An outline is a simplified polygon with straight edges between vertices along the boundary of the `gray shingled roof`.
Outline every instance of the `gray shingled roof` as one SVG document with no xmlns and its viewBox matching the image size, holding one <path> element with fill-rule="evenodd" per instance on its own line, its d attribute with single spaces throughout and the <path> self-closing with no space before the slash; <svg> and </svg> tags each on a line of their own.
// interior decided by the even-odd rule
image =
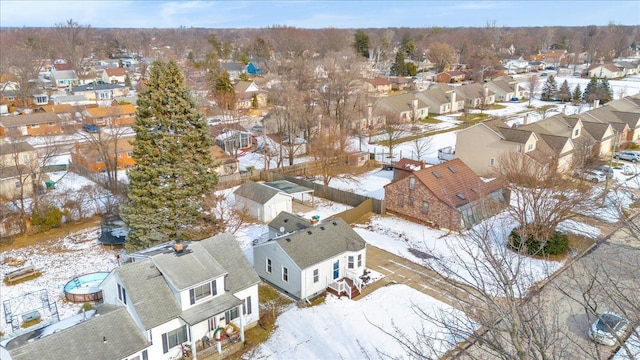
<svg viewBox="0 0 640 360">
<path fill-rule="evenodd" d="M 285 230 L 282 232 L 292 232 L 300 230 L 305 229 L 311 226 L 310 221 L 300 216 L 285 211 L 281 211 L 268 225 L 269 227 L 278 231 L 282 228 Z"/>
<path fill-rule="evenodd" d="M 92 84 L 88 85 L 82 85 L 71 88 L 73 93 L 79 92 L 92 91 L 103 91 L 117 89 L 121 89 L 125 87 L 124 85 L 114 84 Z"/>
<path fill-rule="evenodd" d="M 191 242 L 184 245 L 184 251 L 178 254 L 173 251 L 169 251 L 152 256 L 152 261 L 167 280 L 180 291 L 215 278 L 225 275 L 227 272 L 224 267 L 220 265 L 212 255 L 217 251 L 207 251 L 201 243 L 197 242 Z"/>
<path fill-rule="evenodd" d="M 289 234 L 275 240 L 292 259 L 298 265 L 300 269 L 305 269 L 313 265 L 347 251 L 358 251 L 365 248 L 365 241 L 342 219 L 337 218 L 325 221 L 313 227 L 299 231 L 293 234 Z"/>
<path fill-rule="evenodd" d="M 418 100 L 418 109 L 429 107 L 426 103 L 419 98 L 410 93 L 401 94 L 380 98 L 379 102 L 383 102 L 395 110 L 399 112 L 403 112 L 411 110 L 413 105 L 413 100 L 416 99 Z"/>
<path fill-rule="evenodd" d="M 564 136 L 559 136 L 548 134 L 539 134 L 540 138 L 551 148 L 556 155 L 560 155 L 562 150 L 566 144 L 569 139 Z"/>
<path fill-rule="evenodd" d="M 279 193 L 279 191 L 271 187 L 258 183 L 249 180 L 239 187 L 234 191 L 234 195 L 242 197 L 256 202 L 260 204 L 264 204 L 266 203 L 277 194 Z"/>
<path fill-rule="evenodd" d="M 217 296 L 210 300 L 190 308 L 183 312 L 180 316 L 184 321 L 190 325 L 194 325 L 232 308 L 244 303 L 239 298 L 227 293 Z"/>
<path fill-rule="evenodd" d="M 47 123 L 51 122 L 58 123 L 61 119 L 54 113 L 48 113 L 44 112 L 42 113 L 34 113 L 22 115 L 6 116 L 0 118 L 0 124 L 6 128 L 24 125 L 37 124 Z"/>
<path fill-rule="evenodd" d="M 14 166 L 0 167 L 0 179 L 7 179 L 14 178 L 22 176 L 27 176 L 31 174 L 31 171 L 29 167 L 25 165 L 17 165 L 19 166 Z"/>
<path fill-rule="evenodd" d="M 588 122 L 583 122 L 583 127 L 592 137 L 598 141 L 601 141 L 605 139 L 605 134 L 610 125 L 606 123 Z"/>
<path fill-rule="evenodd" d="M 171 290 L 160 272 L 156 267 L 151 260 L 148 259 L 118 267 L 114 270 L 124 285 L 127 295 L 134 307 L 143 325 L 147 330 L 177 317 L 181 311 L 174 294 Z"/>
<path fill-rule="evenodd" d="M 145 337 L 124 307 L 109 305 L 104 304 L 97 307 L 98 315 L 79 324 L 62 330 L 46 337 L 27 343 L 9 351 L 13 360 L 27 360 L 40 359 L 57 360 L 68 359 L 119 360 L 142 350 L 149 346 Z"/>
<path fill-rule="evenodd" d="M 12 154 L 30 151 L 35 151 L 35 149 L 32 145 L 25 141 L 20 141 L 22 142 L 5 143 L 0 146 L 0 155 Z"/>
<path fill-rule="evenodd" d="M 223 268 L 227 270 L 228 274 L 225 279 L 226 289 L 233 293 L 247 288 L 260 282 L 259 277 L 247 259 L 233 235 L 229 233 L 222 233 L 199 242 L 205 250 L 212 255 Z"/>
</svg>

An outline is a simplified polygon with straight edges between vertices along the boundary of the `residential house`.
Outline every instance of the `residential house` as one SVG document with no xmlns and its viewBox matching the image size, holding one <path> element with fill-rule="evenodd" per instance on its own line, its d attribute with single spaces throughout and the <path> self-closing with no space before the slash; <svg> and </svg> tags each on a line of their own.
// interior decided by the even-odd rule
<svg viewBox="0 0 640 360">
<path fill-rule="evenodd" d="M 401 158 L 400 160 L 392 164 L 393 170 L 393 181 L 399 180 L 410 175 L 414 172 L 423 169 L 425 166 L 425 162 L 406 158 Z"/>
<path fill-rule="evenodd" d="M 220 176 L 225 176 L 239 173 L 239 160 L 231 156 L 220 147 L 214 144 L 211 148 L 211 154 L 215 164 L 217 165 L 215 169 L 216 173 Z"/>
<path fill-rule="evenodd" d="M 40 170 L 38 160 L 38 154 L 35 148 L 25 141 L 17 142 L 8 142 L 0 137 L 0 198 L 9 199 L 14 199 L 22 197 L 30 197 L 34 192 L 35 182 L 39 175 Z"/>
<path fill-rule="evenodd" d="M 538 71 L 541 70 L 545 70 L 548 65 L 546 62 L 538 60 L 529 61 L 530 71 L 534 70 Z"/>
<path fill-rule="evenodd" d="M 4 116 L 0 118 L 0 136 L 34 136 L 43 135 L 62 134 L 62 119 L 53 113 L 43 113 L 35 112 L 28 114 L 20 115 Z"/>
<path fill-rule="evenodd" d="M 378 115 L 383 116 L 391 116 L 404 122 L 413 122 L 428 116 L 429 111 L 429 107 L 425 101 L 417 96 L 413 93 L 405 93 L 401 94 L 378 98 L 374 106 Z"/>
<path fill-rule="evenodd" d="M 103 100 L 111 100 L 117 97 L 122 96 L 126 96 L 129 91 L 129 89 L 123 85 L 115 84 L 89 84 L 75 87 L 70 90 L 73 95 L 82 95 L 88 100 L 98 101 Z"/>
<path fill-rule="evenodd" d="M 401 91 L 406 90 L 412 86 L 414 81 L 410 78 L 405 77 L 391 76 L 389 78 L 393 90 Z"/>
<path fill-rule="evenodd" d="M 436 82 L 441 83 L 456 83 L 464 81 L 467 79 L 467 73 L 463 71 L 455 70 L 451 70 L 453 71 L 447 71 L 436 74 Z"/>
<path fill-rule="evenodd" d="M 286 211 L 282 211 L 273 219 L 268 223 L 268 239 L 271 239 L 279 237 L 285 234 L 292 233 L 301 230 L 306 229 L 312 226 L 311 220 L 305 218 L 296 214 L 291 213 Z"/>
<path fill-rule="evenodd" d="M 67 104 L 48 104 L 46 105 L 42 105 L 34 110 L 36 112 L 53 113 L 57 115 L 62 121 L 63 125 L 72 123 L 76 118 L 76 114 L 77 112 L 75 107 L 71 105 Z"/>
<path fill-rule="evenodd" d="M 492 120 L 483 122 L 456 132 L 456 146 L 455 157 L 460 159 L 477 174 L 483 176 L 494 176 L 504 155 L 513 152 L 521 152 L 528 155 L 541 164 L 543 171 L 548 171 L 552 163 L 551 151 L 546 152 L 538 148 L 543 143 L 533 131 L 511 127 L 499 120 Z"/>
<path fill-rule="evenodd" d="M 231 79 L 237 78 L 239 77 L 241 73 L 245 72 L 246 67 L 243 63 L 235 61 L 226 61 L 220 63 L 222 69 L 228 72 Z"/>
<path fill-rule="evenodd" d="M 75 165 L 93 172 L 99 172 L 104 171 L 108 168 L 105 160 L 110 163 L 109 168 L 125 169 L 134 166 L 135 162 L 132 157 L 133 148 L 132 143 L 135 139 L 133 136 L 126 138 L 118 138 L 116 142 L 112 138 L 101 141 L 97 144 L 93 142 L 83 143 L 76 142 L 74 147 L 71 151 L 71 162 Z"/>
<path fill-rule="evenodd" d="M 371 93 L 386 94 L 392 91 L 392 86 L 391 82 L 388 77 L 375 77 L 377 78 L 367 79 L 364 80 L 366 87 L 366 91 Z"/>
<path fill-rule="evenodd" d="M 253 62 L 250 62 L 247 66 L 246 70 L 247 74 L 252 75 L 262 75 L 262 70 L 256 66 Z"/>
<path fill-rule="evenodd" d="M 575 115 L 578 117 L 584 122 L 597 122 L 606 124 L 610 124 L 613 130 L 618 136 L 615 142 L 617 147 L 625 143 L 640 140 L 640 107 L 638 108 L 638 112 L 632 112 L 618 111 L 608 104 L 606 106 L 595 108 L 589 111 Z"/>
<path fill-rule="evenodd" d="M 322 221 L 313 226 L 293 231 L 259 244 L 253 247 L 254 268 L 261 278 L 288 295 L 297 299 L 309 299 L 319 295 L 330 289 L 340 295 L 345 294 L 351 297 L 356 296 L 359 292 L 361 285 L 359 277 L 363 275 L 366 264 L 366 242 L 343 220 L 339 218 Z"/>
<path fill-rule="evenodd" d="M 531 72 L 531 66 L 527 60 L 521 59 L 514 59 L 506 61 L 503 65 L 503 67 L 509 75 L 513 75 L 522 73 Z"/>
<path fill-rule="evenodd" d="M 639 70 L 639 66 L 637 63 L 633 63 L 628 61 L 617 61 L 613 64 L 615 65 L 620 69 L 622 70 L 623 77 L 638 74 Z"/>
<path fill-rule="evenodd" d="M 266 141 L 268 147 L 272 153 L 281 154 L 284 158 L 288 158 L 291 152 L 294 157 L 299 156 L 304 156 L 307 152 L 307 143 L 305 139 L 296 135 L 292 140 L 287 136 L 282 135 L 277 133 L 272 133 L 262 137 L 261 140 Z"/>
<path fill-rule="evenodd" d="M 219 331 L 224 331 L 225 338 L 238 336 L 242 347 L 245 330 L 256 325 L 259 319 L 258 278 L 232 234 L 224 233 L 196 242 L 177 242 L 157 246 L 131 255 L 135 262 L 120 266 L 113 270 L 102 284 L 104 303 L 125 307 L 135 323 L 150 345 L 146 348 L 148 359 L 171 359 L 182 354 L 181 344 L 190 342 L 193 359 L 199 355 L 205 357 L 216 351 L 220 353 L 226 339 L 222 340 Z M 217 345 L 202 349 L 208 344 Z"/>
<path fill-rule="evenodd" d="M 410 175 L 385 185 L 386 211 L 416 222 L 423 223 L 434 227 L 451 231 L 460 231 L 470 228 L 484 219 L 495 214 L 504 208 L 508 203 L 508 197 L 501 184 L 498 180 L 484 181 L 477 175 L 461 159 L 456 159 L 416 171 Z"/>
<path fill-rule="evenodd" d="M 612 79 L 621 78 L 624 76 L 624 72 L 622 70 L 612 63 L 607 63 L 605 64 L 593 64 L 587 69 L 588 77 L 605 78 Z"/>
<path fill-rule="evenodd" d="M 489 90 L 489 88 L 479 83 L 473 83 L 471 84 L 467 84 L 454 88 L 454 91 L 457 95 L 457 99 L 464 101 L 464 109 L 470 109 L 485 108 L 495 103 L 495 93 Z"/>
<path fill-rule="evenodd" d="M 263 184 L 251 181 L 247 181 L 234 191 L 236 210 L 245 213 L 253 218 L 266 223 L 274 219 L 280 212 L 285 211 L 292 212 L 293 202 L 293 197 L 286 193 Z"/>
<path fill-rule="evenodd" d="M 443 114 L 452 113 L 460 111 L 464 108 L 464 100 L 457 99 L 457 95 L 452 87 L 446 84 L 431 84 L 426 90 L 415 93 L 417 98 L 427 104 L 430 113 L 439 114 Z"/>
<path fill-rule="evenodd" d="M 525 96 L 525 89 L 521 86 L 514 80 L 510 77 L 506 76 L 500 76 L 484 84 L 489 90 L 495 93 L 495 101 L 498 102 L 510 101 L 511 99 L 515 98 L 519 99 Z"/>
<path fill-rule="evenodd" d="M 102 81 L 107 84 L 124 84 L 126 79 L 127 73 L 126 75 L 125 69 L 120 67 L 114 68 L 107 68 L 102 71 L 101 78 Z"/>
<path fill-rule="evenodd" d="M 550 64 L 557 68 L 562 65 L 567 63 L 568 58 L 567 49 L 557 49 L 555 50 L 547 51 L 544 55 L 544 59 L 547 64 Z"/>
<path fill-rule="evenodd" d="M 62 70 L 53 72 L 52 71 L 51 80 L 54 86 L 60 89 L 64 89 L 74 87 L 78 84 L 78 78 L 74 70 Z"/>
<path fill-rule="evenodd" d="M 234 86 L 236 97 L 236 109 L 250 109 L 254 107 L 254 98 L 256 104 L 258 108 L 264 108 L 267 104 L 267 96 L 265 92 L 261 91 L 258 87 L 255 82 L 251 81 L 238 81 Z"/>
<path fill-rule="evenodd" d="M 134 123 L 137 115 L 137 111 L 135 106 L 131 104 L 125 104 L 121 105 L 114 105 L 103 107 L 86 108 L 82 113 L 83 119 L 84 122 L 100 126 L 128 126 Z"/>
<path fill-rule="evenodd" d="M 44 105 L 48 104 L 50 99 L 47 93 L 44 92 L 40 89 L 30 89 L 27 95 L 26 99 L 26 103 L 23 103 L 22 98 L 23 95 L 18 88 L 18 90 L 12 90 L 6 89 L 1 91 L 1 97 L 7 105 L 22 107 L 27 107 Z"/>
<path fill-rule="evenodd" d="M 102 304 L 80 316 L 92 316 L 87 319 L 81 318 L 76 325 L 44 333 L 41 328 L 25 335 L 31 335 L 30 341 L 20 341 L 19 337 L 8 341 L 6 345 L 7 360 L 56 359 L 79 359 L 86 358 L 89 353 L 93 359 L 107 360 L 138 359 L 149 359 L 149 348 L 151 343 L 140 329 L 134 318 L 130 315 L 125 307 L 106 304 Z"/>
</svg>

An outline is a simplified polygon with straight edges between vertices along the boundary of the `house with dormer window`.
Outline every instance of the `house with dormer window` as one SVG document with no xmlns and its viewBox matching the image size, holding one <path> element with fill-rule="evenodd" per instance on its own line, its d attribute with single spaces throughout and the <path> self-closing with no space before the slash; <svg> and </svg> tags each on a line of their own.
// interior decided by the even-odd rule
<svg viewBox="0 0 640 360">
<path fill-rule="evenodd" d="M 450 161 L 418 170 L 407 176 L 385 185 L 386 211 L 416 222 L 451 231 L 459 231 L 470 228 L 484 219 L 495 214 L 503 209 L 508 203 L 508 195 L 498 180 L 485 181 L 478 176 L 461 159 L 455 159 Z"/>
<path fill-rule="evenodd" d="M 146 359 L 163 360 L 182 358 L 188 347 L 191 359 L 216 357 L 221 358 L 244 348 L 244 330 L 257 325 L 259 317 L 258 285 L 260 281 L 232 234 L 225 233 L 197 242 L 174 242 L 162 244 L 127 256 L 124 264 L 113 270 L 101 284 L 104 303 L 82 315 L 75 325 L 57 326 L 55 331 L 49 331 L 46 327 L 34 330 L 28 341 L 9 342 L 7 348 L 10 358 L 17 360 L 36 359 L 86 358 L 87 353 L 93 358 L 120 360 Z"/>
</svg>

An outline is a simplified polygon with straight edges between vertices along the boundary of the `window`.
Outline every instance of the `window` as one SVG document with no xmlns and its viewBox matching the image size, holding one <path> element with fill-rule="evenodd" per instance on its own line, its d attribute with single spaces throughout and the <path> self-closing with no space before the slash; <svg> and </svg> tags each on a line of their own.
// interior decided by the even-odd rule
<svg viewBox="0 0 640 360">
<path fill-rule="evenodd" d="M 516 147 L 516 152 L 522 152 L 522 146 L 521 144 L 517 144 Z"/>
<path fill-rule="evenodd" d="M 334 280 L 338 278 L 339 276 L 339 260 L 335 260 L 337 261 L 333 264 L 333 278 Z"/>
<path fill-rule="evenodd" d="M 354 267 L 354 256 L 348 256 L 348 267 L 349 269 L 353 269 Z"/>
<path fill-rule="evenodd" d="M 121 301 L 125 304 L 127 304 L 126 293 L 124 287 L 119 284 L 117 284 L 118 292 L 118 299 Z"/>
<path fill-rule="evenodd" d="M 532 151 L 534 148 L 534 144 L 531 144 L 527 145 L 527 151 Z"/>
<path fill-rule="evenodd" d="M 38 128 L 39 126 L 39 124 L 31 124 L 31 126 L 30 124 L 31 128 Z"/>
<path fill-rule="evenodd" d="M 360 267 L 362 266 L 362 254 L 360 254 L 358 255 L 357 266 Z"/>
<path fill-rule="evenodd" d="M 282 269 L 282 281 L 287 282 L 288 282 L 288 268 L 283 266 Z"/>
<path fill-rule="evenodd" d="M 228 310 L 225 313 L 225 321 L 227 324 L 239 317 L 239 312 L 238 307 L 235 307 L 235 308 Z"/>
<path fill-rule="evenodd" d="M 578 128 L 574 130 L 574 137 L 575 137 L 579 136 L 580 132 L 580 129 Z"/>
<path fill-rule="evenodd" d="M 270 274 L 272 273 L 272 260 L 268 258 L 266 260 L 266 272 Z"/>
<path fill-rule="evenodd" d="M 319 271 L 318 269 L 314 269 L 313 274 L 313 282 L 316 283 L 319 281 Z"/>
<path fill-rule="evenodd" d="M 427 214 L 428 212 L 429 206 L 428 202 L 424 201 L 426 202 L 423 202 L 422 207 L 422 213 Z"/>
<path fill-rule="evenodd" d="M 404 196 L 405 195 L 401 194 L 399 195 L 398 196 L 398 206 L 403 206 L 404 204 Z"/>
<path fill-rule="evenodd" d="M 20 181 L 15 181 L 15 186 L 16 188 L 20 188 L 22 185 Z"/>
<path fill-rule="evenodd" d="M 55 122 L 49 122 L 48 125 L 50 126 L 54 126 L 55 124 Z"/>
<path fill-rule="evenodd" d="M 251 296 L 249 296 L 244 300 L 243 305 L 243 314 L 250 314 L 252 313 Z"/>
<path fill-rule="evenodd" d="M 170 349 L 183 343 L 188 341 L 187 334 L 187 330 L 186 325 L 184 325 L 177 329 L 162 335 L 163 349 L 163 353 L 167 353 Z"/>
<path fill-rule="evenodd" d="M 204 298 L 211 296 L 212 292 L 211 291 L 211 283 L 207 283 L 196 287 L 192 289 L 190 289 L 190 304 L 192 305 L 196 303 L 198 301 Z"/>
<path fill-rule="evenodd" d="M 208 319 L 208 330 L 210 331 L 214 331 L 217 327 L 215 323 L 215 316 Z"/>
<path fill-rule="evenodd" d="M 143 350 L 142 355 L 142 360 L 148 360 L 148 352 L 147 350 Z"/>
<path fill-rule="evenodd" d="M 415 188 L 416 179 L 412 177 L 409 180 L 409 188 L 410 190 L 414 190 Z"/>
<path fill-rule="evenodd" d="M 413 205 L 414 203 L 414 198 L 410 196 L 408 199 L 409 201 L 409 205 Z"/>
<path fill-rule="evenodd" d="M 495 158 L 490 158 L 490 161 L 489 162 L 491 167 L 495 166 Z"/>
<path fill-rule="evenodd" d="M 441 174 L 440 174 L 436 171 L 432 171 L 432 174 L 437 178 L 441 178 Z"/>
</svg>

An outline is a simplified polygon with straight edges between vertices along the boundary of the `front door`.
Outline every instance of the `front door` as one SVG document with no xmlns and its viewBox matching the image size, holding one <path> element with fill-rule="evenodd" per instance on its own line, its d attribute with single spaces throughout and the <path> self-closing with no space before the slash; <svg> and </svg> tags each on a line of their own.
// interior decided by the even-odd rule
<svg viewBox="0 0 640 360">
<path fill-rule="evenodd" d="M 333 265 L 333 280 L 338 279 L 339 275 L 339 260 L 336 260 L 334 264 Z"/>
</svg>

